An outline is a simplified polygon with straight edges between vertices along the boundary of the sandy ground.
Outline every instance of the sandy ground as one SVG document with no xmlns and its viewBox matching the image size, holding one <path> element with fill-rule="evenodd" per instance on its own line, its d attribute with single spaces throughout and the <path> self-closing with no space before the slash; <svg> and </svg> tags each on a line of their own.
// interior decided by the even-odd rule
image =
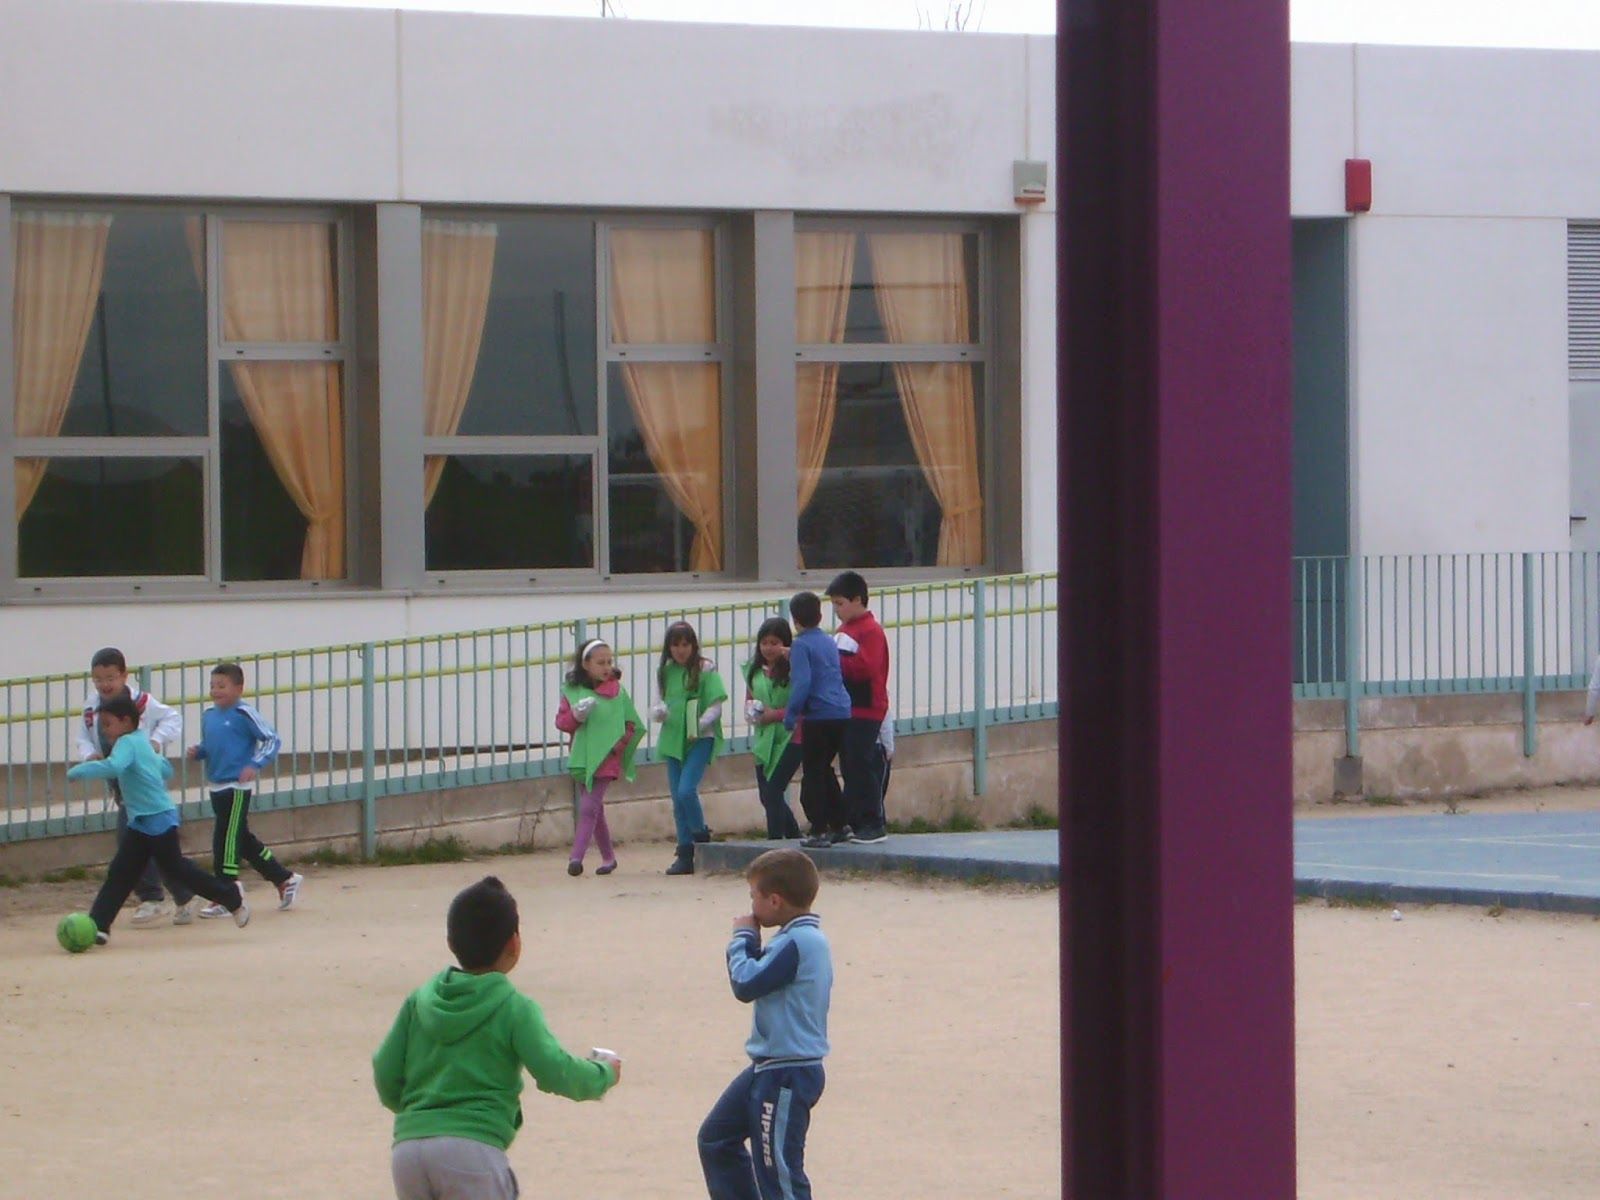
<svg viewBox="0 0 1600 1200">
<path fill-rule="evenodd" d="M 407 991 L 443 964 L 443 911 L 455 889 L 491 869 L 519 894 L 528 950 L 513 979 L 542 1003 L 553 1029 L 575 1050 L 602 1043 L 626 1055 L 625 1083 L 600 1105 L 578 1105 L 533 1093 L 512 1156 L 527 1196 L 703 1198 L 692 1138 L 700 1117 L 739 1066 L 749 1012 L 730 997 L 720 963 L 725 928 L 745 896 L 737 876 L 660 877 L 659 847 L 638 847 L 611 879 L 567 879 L 558 854 L 429 867 L 316 870 L 298 912 L 262 911 L 244 932 L 222 921 L 137 932 L 122 920 L 109 948 L 69 957 L 53 945 L 54 918 L 89 899 L 89 884 L 42 886 L 0 892 L 0 1198 L 168 1200 L 177 1193 L 308 1200 L 387 1196 L 387 1117 L 370 1090 L 368 1058 Z M 1300 1196 L 1363 1200 L 1592 1198 L 1600 1178 L 1597 1025 L 1600 1020 L 1600 921 L 1459 909 L 1332 909 L 1318 902 L 1297 907 Z M 822 1196 L 1058 1198 L 1057 895 L 1052 891 L 827 879 L 818 905 L 838 962 L 828 1090 L 815 1116 L 808 1158 Z"/>
</svg>

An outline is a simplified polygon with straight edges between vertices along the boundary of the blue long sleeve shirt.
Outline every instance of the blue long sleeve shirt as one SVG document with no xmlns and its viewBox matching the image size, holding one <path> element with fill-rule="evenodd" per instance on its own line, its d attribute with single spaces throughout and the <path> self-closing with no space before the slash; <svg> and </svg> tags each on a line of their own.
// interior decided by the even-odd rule
<svg viewBox="0 0 1600 1200">
<path fill-rule="evenodd" d="M 210 707 L 203 712 L 201 726 L 202 734 L 197 758 L 204 762 L 207 780 L 217 784 L 235 783 L 246 766 L 260 770 L 273 760 L 281 746 L 280 738 L 269 723 L 248 703 L 240 701 L 228 707 Z"/>
<path fill-rule="evenodd" d="M 795 638 L 790 650 L 790 692 L 783 723 L 786 729 L 792 730 L 802 718 L 844 720 L 851 716 L 851 701 L 843 683 L 838 649 L 832 637 L 816 626 L 804 630 Z"/>
<path fill-rule="evenodd" d="M 736 1000 L 754 1004 L 752 1032 L 745 1047 L 758 1071 L 772 1067 L 819 1062 L 829 1053 L 827 1023 L 833 977 L 830 948 L 816 914 L 806 913 L 786 923 L 764 948 L 757 930 L 737 929 L 726 950 L 729 979 Z"/>
<path fill-rule="evenodd" d="M 67 777 L 73 780 L 90 778 L 113 779 L 118 783 L 131 828 L 148 835 L 159 835 L 177 826 L 180 819 L 174 802 L 164 783 L 174 774 L 170 761 L 155 752 L 144 729 L 134 729 L 118 738 L 106 758 L 77 764 L 68 770 Z"/>
</svg>

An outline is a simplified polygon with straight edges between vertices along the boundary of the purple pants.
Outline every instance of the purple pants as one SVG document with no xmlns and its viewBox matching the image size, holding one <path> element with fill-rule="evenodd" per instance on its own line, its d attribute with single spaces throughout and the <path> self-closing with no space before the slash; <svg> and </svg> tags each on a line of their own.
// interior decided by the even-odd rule
<svg viewBox="0 0 1600 1200">
<path fill-rule="evenodd" d="M 573 846 L 570 858 L 572 862 L 582 862 L 586 854 L 591 837 L 595 841 L 602 857 L 602 866 L 616 861 L 604 808 L 604 795 L 612 780 L 606 779 L 595 779 L 592 789 L 579 791 L 579 809 Z"/>
</svg>

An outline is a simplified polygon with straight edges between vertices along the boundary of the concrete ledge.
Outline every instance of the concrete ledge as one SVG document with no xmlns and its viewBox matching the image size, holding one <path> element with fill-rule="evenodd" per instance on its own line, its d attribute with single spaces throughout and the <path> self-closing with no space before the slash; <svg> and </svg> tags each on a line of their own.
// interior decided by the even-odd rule
<svg viewBox="0 0 1600 1200">
<path fill-rule="evenodd" d="M 1058 834 L 1054 831 L 997 831 L 966 834 L 891 835 L 886 843 L 806 851 L 821 872 L 868 872 L 884 874 L 905 873 L 967 880 L 992 880 L 1045 885 L 1059 884 Z M 795 841 L 714 843 L 696 846 L 696 868 L 705 871 L 742 871 L 758 856 L 769 849 L 798 846 Z"/>
<path fill-rule="evenodd" d="M 1382 882 L 1296 878 L 1294 886 L 1295 896 L 1302 897 L 1393 904 L 1446 904 L 1488 908 L 1495 906 L 1549 912 L 1600 915 L 1600 897 L 1548 892 L 1501 892 L 1488 889 L 1434 885 L 1416 885 Z"/>
</svg>

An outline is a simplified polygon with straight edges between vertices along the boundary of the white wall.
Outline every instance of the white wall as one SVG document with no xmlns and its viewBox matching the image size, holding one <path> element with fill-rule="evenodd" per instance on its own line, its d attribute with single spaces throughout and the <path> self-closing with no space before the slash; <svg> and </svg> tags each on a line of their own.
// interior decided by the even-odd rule
<svg viewBox="0 0 1600 1200">
<path fill-rule="evenodd" d="M 1355 155 L 1354 61 L 1356 48 L 1348 45 L 1322 44 L 1298 44 L 1291 47 L 1291 212 L 1298 217 L 1345 216 L 1344 183 L 1344 162 Z"/>
<path fill-rule="evenodd" d="M 1567 541 L 1567 386 L 1565 356 L 1565 221 L 1379 217 L 1358 218 L 1352 236 L 1354 387 L 1358 398 L 1354 447 L 1358 550 L 1368 554 L 1565 548 Z"/>
</svg>

